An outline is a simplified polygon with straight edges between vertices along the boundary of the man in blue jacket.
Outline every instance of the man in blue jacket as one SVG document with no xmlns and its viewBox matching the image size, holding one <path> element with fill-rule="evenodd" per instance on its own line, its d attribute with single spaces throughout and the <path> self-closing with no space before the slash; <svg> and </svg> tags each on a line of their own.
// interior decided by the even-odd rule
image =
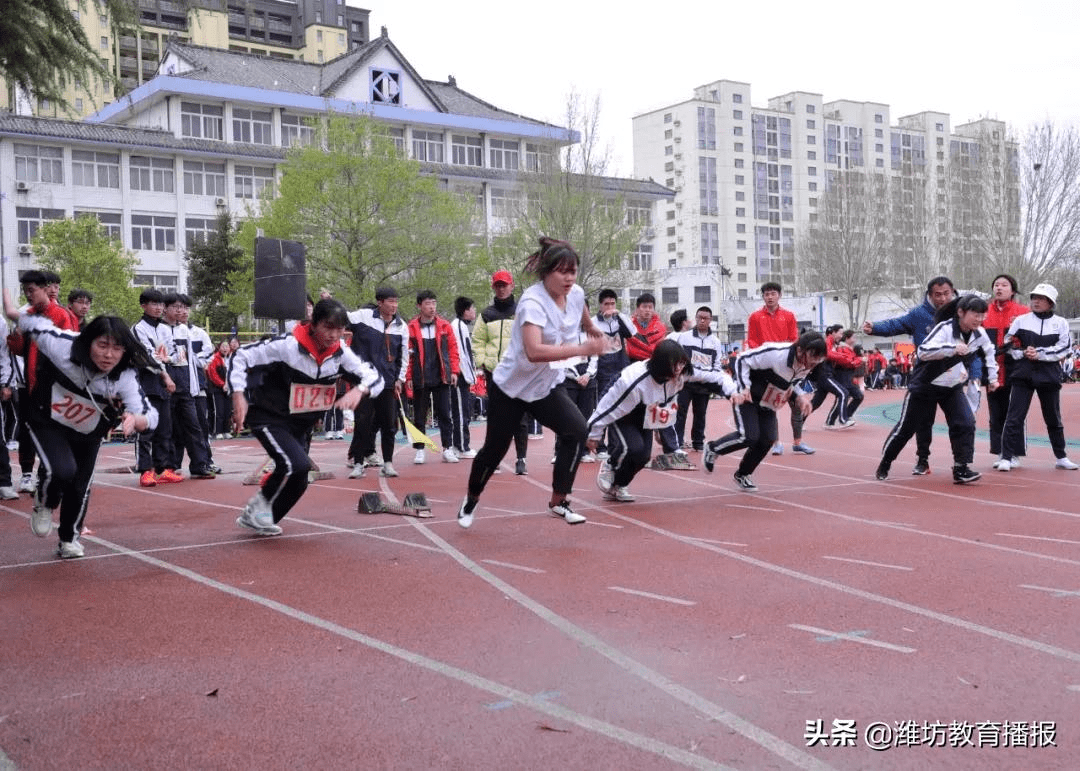
<svg viewBox="0 0 1080 771">
<path fill-rule="evenodd" d="M 929 281 L 923 302 L 902 316 L 878 322 L 863 322 L 862 332 L 867 335 L 888 337 L 904 334 L 910 334 L 917 349 L 934 325 L 934 316 L 937 310 L 952 300 L 955 291 L 952 281 L 947 276 L 937 276 Z M 936 409 L 929 417 L 928 421 L 918 427 L 916 432 L 917 454 L 917 461 L 912 471 L 912 475 L 924 475 L 930 473 L 929 460 L 932 430 L 936 414 Z"/>
</svg>

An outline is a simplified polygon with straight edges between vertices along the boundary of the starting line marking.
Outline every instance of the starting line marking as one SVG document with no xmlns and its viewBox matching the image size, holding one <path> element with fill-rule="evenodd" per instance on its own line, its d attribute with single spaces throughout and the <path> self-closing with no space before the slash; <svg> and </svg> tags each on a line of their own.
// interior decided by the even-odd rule
<svg viewBox="0 0 1080 771">
<path fill-rule="evenodd" d="M 1021 584 L 1020 588 L 1036 590 L 1046 592 L 1052 594 L 1056 597 L 1080 597 L 1080 590 L 1070 590 L 1046 587 L 1035 585 Z"/>
<path fill-rule="evenodd" d="M 904 653 L 914 653 L 917 649 L 897 645 L 863 637 L 868 632 L 857 632 L 853 633 L 837 632 L 814 627 L 796 624 L 789 624 L 790 628 L 813 633 L 837 640 L 854 642 Z"/>
<path fill-rule="evenodd" d="M 869 566 L 908 571 L 914 570 L 914 568 L 907 566 L 903 566 L 856 559 L 832 556 L 823 556 L 822 559 L 838 561 L 864 565 Z"/>
<path fill-rule="evenodd" d="M 697 602 L 652 593 L 638 590 L 615 586 L 609 586 L 608 589 L 610 590 L 648 598 L 685 606 L 694 606 Z"/>
<path fill-rule="evenodd" d="M 493 565 L 536 574 L 543 574 L 547 572 L 542 569 L 533 568 L 511 563 L 496 561 L 497 560 L 483 559 L 482 562 Z M 434 551 L 441 553 L 441 551 L 432 545 L 430 548 Z"/>
</svg>

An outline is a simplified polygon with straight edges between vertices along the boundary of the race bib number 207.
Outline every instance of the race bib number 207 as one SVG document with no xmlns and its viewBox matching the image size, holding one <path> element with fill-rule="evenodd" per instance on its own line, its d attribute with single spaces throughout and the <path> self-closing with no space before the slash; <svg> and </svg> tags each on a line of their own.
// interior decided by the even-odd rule
<svg viewBox="0 0 1080 771">
<path fill-rule="evenodd" d="M 54 383 L 51 392 L 51 405 L 50 410 L 52 418 L 55 422 L 68 427 L 82 434 L 91 434 L 97 426 L 100 418 L 99 410 L 91 400 L 71 392 L 58 383 Z"/>
<path fill-rule="evenodd" d="M 336 386 L 332 384 L 326 385 L 293 383 L 291 386 L 289 408 L 290 413 L 322 412 L 332 408 L 336 400 Z"/>
</svg>

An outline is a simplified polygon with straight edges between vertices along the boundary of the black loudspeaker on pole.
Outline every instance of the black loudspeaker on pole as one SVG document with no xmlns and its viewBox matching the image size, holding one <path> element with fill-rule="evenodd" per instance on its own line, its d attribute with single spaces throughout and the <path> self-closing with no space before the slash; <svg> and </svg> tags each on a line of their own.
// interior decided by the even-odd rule
<svg viewBox="0 0 1080 771">
<path fill-rule="evenodd" d="M 253 312 L 256 317 L 281 320 L 290 319 L 297 320 L 305 318 L 307 297 L 305 262 L 306 249 L 301 242 L 259 237 L 255 240 L 255 276 Z"/>
</svg>

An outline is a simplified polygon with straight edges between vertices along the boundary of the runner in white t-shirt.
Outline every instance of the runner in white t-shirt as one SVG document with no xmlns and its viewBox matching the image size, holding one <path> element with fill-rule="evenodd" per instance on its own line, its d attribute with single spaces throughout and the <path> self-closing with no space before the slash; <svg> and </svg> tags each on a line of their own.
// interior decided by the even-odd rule
<svg viewBox="0 0 1080 771">
<path fill-rule="evenodd" d="M 575 284 L 580 259 L 570 244 L 542 236 L 539 250 L 529 257 L 525 269 L 540 279 L 523 293 L 517 304 L 509 348 L 493 372 L 489 386 L 488 429 L 484 445 L 473 462 L 466 496 L 458 512 L 458 524 L 466 528 L 471 526 L 476 506 L 487 482 L 509 449 L 514 430 L 526 411 L 560 438 L 553 471 L 552 493 L 548 505 L 549 512 L 571 524 L 584 523 L 585 517 L 573 511 L 568 501 L 587 434 L 585 419 L 563 389 L 556 388 L 575 358 L 608 352 L 609 341 L 596 327 L 588 313 L 583 290 Z M 585 342 L 578 343 L 578 329 L 584 329 L 589 335 Z"/>
</svg>

